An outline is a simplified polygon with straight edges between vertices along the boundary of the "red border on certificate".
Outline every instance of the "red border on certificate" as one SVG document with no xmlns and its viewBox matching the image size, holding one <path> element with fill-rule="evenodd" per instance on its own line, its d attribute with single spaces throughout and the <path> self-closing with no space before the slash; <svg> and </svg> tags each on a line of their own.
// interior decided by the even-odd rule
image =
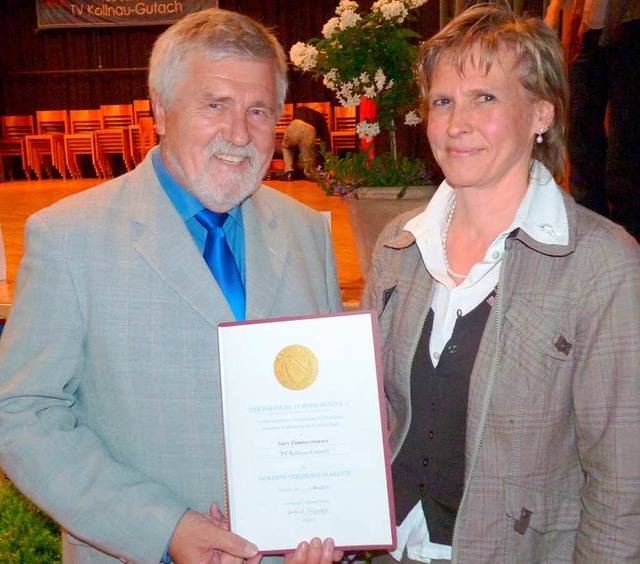
<svg viewBox="0 0 640 564">
<path fill-rule="evenodd" d="M 386 406 L 384 396 L 378 325 L 375 311 L 352 312 L 224 323 L 219 325 L 219 339 L 225 446 L 227 509 L 231 530 L 257 544 L 262 554 L 279 554 L 295 549 L 298 543 L 316 537 L 333 537 L 337 547 L 346 550 L 392 549 L 397 545 Z"/>
</svg>

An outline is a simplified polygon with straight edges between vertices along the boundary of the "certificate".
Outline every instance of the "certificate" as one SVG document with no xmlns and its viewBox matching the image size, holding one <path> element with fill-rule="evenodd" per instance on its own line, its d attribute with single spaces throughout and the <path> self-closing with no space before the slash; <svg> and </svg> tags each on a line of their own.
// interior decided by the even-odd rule
<svg viewBox="0 0 640 564">
<path fill-rule="evenodd" d="M 219 337 L 227 493 L 227 513 L 231 530 L 255 543 L 263 553 L 283 553 L 314 537 L 333 537 L 337 547 L 357 550 L 395 547 L 396 531 L 392 494 L 388 438 L 378 343 L 377 319 L 371 311 L 340 314 L 220 324 Z"/>
</svg>

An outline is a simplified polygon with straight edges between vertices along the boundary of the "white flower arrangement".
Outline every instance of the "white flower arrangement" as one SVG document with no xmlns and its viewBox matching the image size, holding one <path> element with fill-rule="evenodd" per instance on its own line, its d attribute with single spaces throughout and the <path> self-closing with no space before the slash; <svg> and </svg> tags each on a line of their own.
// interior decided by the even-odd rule
<svg viewBox="0 0 640 564">
<path fill-rule="evenodd" d="M 371 142 L 375 136 L 380 133 L 380 128 L 378 122 L 370 123 L 367 121 L 362 121 L 356 125 L 356 132 L 358 136 L 368 142 Z"/>
<path fill-rule="evenodd" d="M 341 0 L 335 11 L 335 15 L 323 26 L 321 39 L 315 38 L 306 43 L 298 42 L 290 49 L 290 59 L 294 66 L 304 72 L 310 72 L 321 78 L 325 86 L 334 92 L 339 103 L 343 106 L 358 106 L 363 98 L 373 99 L 377 108 L 376 122 L 370 123 L 366 120 L 358 123 L 357 132 L 362 139 L 369 141 L 382 130 L 394 131 L 395 127 L 394 118 L 402 118 L 405 125 L 417 125 L 422 121 L 416 109 L 418 105 L 418 91 L 415 79 L 414 68 L 417 52 L 418 34 L 402 25 L 411 15 L 411 11 L 425 4 L 428 0 L 378 0 L 373 4 L 370 12 L 363 14 L 358 13 L 358 3 L 351 0 Z"/>
</svg>

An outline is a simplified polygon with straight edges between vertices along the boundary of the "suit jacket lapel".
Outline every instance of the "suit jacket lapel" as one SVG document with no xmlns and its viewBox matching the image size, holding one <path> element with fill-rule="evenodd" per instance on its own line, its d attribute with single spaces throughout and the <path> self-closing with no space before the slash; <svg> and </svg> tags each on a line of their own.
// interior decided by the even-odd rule
<svg viewBox="0 0 640 564">
<path fill-rule="evenodd" d="M 242 206 L 245 235 L 246 267 L 247 319 L 260 319 L 270 317 L 274 303 L 278 295 L 284 273 L 289 248 L 287 239 L 292 233 L 283 234 L 276 214 L 265 197 L 263 188 L 259 188 Z"/>
<path fill-rule="evenodd" d="M 233 321 L 233 315 L 220 289 L 216 283 L 181 218 L 162 189 L 153 170 L 150 159 L 146 159 L 139 167 L 141 181 L 131 208 L 131 218 L 145 227 L 140 236 L 134 243 L 134 247 L 151 268 L 207 321 L 215 327 L 223 320 Z"/>
</svg>

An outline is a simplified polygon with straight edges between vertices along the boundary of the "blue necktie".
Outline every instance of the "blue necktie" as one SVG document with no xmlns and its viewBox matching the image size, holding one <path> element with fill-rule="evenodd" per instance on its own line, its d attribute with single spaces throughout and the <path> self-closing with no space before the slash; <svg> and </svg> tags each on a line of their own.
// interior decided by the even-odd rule
<svg viewBox="0 0 640 564">
<path fill-rule="evenodd" d="M 227 301 L 233 312 L 236 320 L 241 321 L 245 320 L 245 291 L 239 271 L 226 237 L 223 227 L 222 227 L 228 215 L 227 213 L 217 213 L 204 209 L 194 216 L 207 231 L 203 257 L 225 296 Z"/>
</svg>

